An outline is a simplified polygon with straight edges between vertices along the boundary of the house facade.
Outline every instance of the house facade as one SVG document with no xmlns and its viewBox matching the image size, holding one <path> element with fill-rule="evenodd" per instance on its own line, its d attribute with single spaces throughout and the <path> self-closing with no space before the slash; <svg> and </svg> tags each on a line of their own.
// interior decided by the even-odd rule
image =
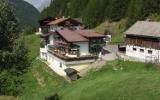
<svg viewBox="0 0 160 100">
<path fill-rule="evenodd" d="M 69 28 L 73 28 L 78 29 L 82 28 L 81 24 L 82 26 L 81 22 L 80 22 L 77 20 L 72 18 L 68 18 L 62 17 L 63 18 L 59 18 L 55 20 L 50 22 L 47 24 L 49 27 L 49 29 L 50 31 L 61 30 L 67 27 Z"/>
<path fill-rule="evenodd" d="M 126 56 L 132 57 L 136 59 L 145 62 L 143 61 L 151 62 L 155 62 L 159 63 L 160 61 L 160 22 L 154 22 L 144 21 L 140 21 L 136 23 L 130 28 L 125 32 L 126 36 L 126 45 L 127 43 L 126 50 Z"/>
<path fill-rule="evenodd" d="M 98 54 L 101 50 L 104 44 L 105 44 L 103 40 L 105 36 L 97 33 L 91 30 L 87 30 L 78 28 L 77 27 L 78 24 L 73 24 L 72 27 L 64 26 L 61 29 L 62 26 L 57 27 L 53 29 L 50 28 L 51 31 L 50 31 L 46 34 L 41 35 L 41 39 L 40 58 L 47 61 L 51 66 L 50 67 L 58 73 L 62 75 L 63 75 L 67 74 L 63 71 L 67 68 L 71 68 L 84 67 L 93 62 L 97 59 L 98 55 L 97 57 Z"/>
</svg>

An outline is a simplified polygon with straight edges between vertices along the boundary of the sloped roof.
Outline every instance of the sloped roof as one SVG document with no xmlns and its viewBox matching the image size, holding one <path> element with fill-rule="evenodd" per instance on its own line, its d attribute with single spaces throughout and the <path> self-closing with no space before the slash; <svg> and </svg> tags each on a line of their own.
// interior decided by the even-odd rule
<svg viewBox="0 0 160 100">
<path fill-rule="evenodd" d="M 89 40 L 85 38 L 79 34 L 78 34 L 71 30 L 65 29 L 63 30 L 59 30 L 57 31 L 63 38 L 69 42 L 84 42 Z"/>
<path fill-rule="evenodd" d="M 67 20 L 73 20 L 79 23 L 80 25 L 81 23 L 79 21 L 71 18 L 60 18 L 58 19 L 57 19 L 48 23 L 48 25 L 54 25 L 58 24 Z"/>
<path fill-rule="evenodd" d="M 127 35 L 132 35 L 145 36 L 156 37 L 160 37 L 160 22 L 155 22 L 143 21 L 139 21 L 137 22 L 124 33 Z"/>
<path fill-rule="evenodd" d="M 105 37 L 105 35 L 103 35 L 92 30 L 75 30 L 76 33 L 78 33 L 83 36 L 88 38 L 101 37 Z"/>
<path fill-rule="evenodd" d="M 68 18 L 61 18 L 57 19 L 48 23 L 48 25 L 53 25 L 57 24 L 66 20 Z"/>
</svg>

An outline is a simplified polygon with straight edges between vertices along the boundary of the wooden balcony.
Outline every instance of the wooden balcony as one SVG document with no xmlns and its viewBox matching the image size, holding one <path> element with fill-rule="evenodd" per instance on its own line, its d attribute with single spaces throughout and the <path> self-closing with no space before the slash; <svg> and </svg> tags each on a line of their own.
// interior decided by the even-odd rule
<svg viewBox="0 0 160 100">
<path fill-rule="evenodd" d="M 68 62 L 72 61 L 76 61 L 89 60 L 93 60 L 99 58 L 95 55 L 90 55 L 82 56 L 72 57 L 66 56 L 66 54 L 62 52 L 61 53 L 56 51 L 48 50 L 48 52 L 61 59 Z"/>
</svg>

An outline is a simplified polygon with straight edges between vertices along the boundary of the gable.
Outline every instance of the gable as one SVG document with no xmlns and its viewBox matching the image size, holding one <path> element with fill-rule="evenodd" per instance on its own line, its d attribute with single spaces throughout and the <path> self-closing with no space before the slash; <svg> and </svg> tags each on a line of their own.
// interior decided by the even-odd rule
<svg viewBox="0 0 160 100">
<path fill-rule="evenodd" d="M 58 19 L 53 21 L 47 24 L 49 25 L 53 25 L 66 26 L 77 26 L 82 25 L 80 24 L 82 23 L 77 20 L 70 18 L 60 18 Z"/>
</svg>

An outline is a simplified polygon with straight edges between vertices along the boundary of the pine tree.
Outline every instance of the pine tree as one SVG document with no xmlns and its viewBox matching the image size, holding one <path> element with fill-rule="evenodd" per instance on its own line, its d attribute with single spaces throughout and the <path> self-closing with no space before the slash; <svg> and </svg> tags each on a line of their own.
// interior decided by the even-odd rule
<svg viewBox="0 0 160 100">
<path fill-rule="evenodd" d="M 87 7 L 86 8 L 82 14 L 82 19 L 83 17 L 84 24 L 90 28 L 94 27 L 103 21 L 103 17 L 105 6 L 105 0 L 90 0 L 88 3 Z"/>
<path fill-rule="evenodd" d="M 159 10 L 160 8 L 159 3 L 160 5 L 160 0 L 119 0 L 54 0 L 51 5 L 51 6 L 44 10 L 42 13 L 43 16 L 50 15 L 57 17 L 58 16 L 64 16 L 79 17 L 83 18 L 83 21 L 85 25 L 91 28 L 97 25 L 103 21 L 106 20 L 117 21 L 123 18 L 128 18 L 128 26 L 132 25 L 135 22 L 139 20 L 144 20 L 148 16 L 151 14 L 160 14 Z"/>
<path fill-rule="evenodd" d="M 143 3 L 144 5 L 143 0 L 131 0 L 129 4 L 130 4 L 127 11 L 127 15 L 126 15 L 128 18 L 128 26 L 132 25 L 132 24 L 138 20 L 142 20 L 144 18 L 143 9 L 142 8 L 144 7 Z"/>
<path fill-rule="evenodd" d="M 89 0 L 70 0 L 67 11 L 69 13 L 66 15 L 73 17 L 77 17 L 81 16 L 82 12 L 85 8 L 87 5 Z"/>
<path fill-rule="evenodd" d="M 131 0 L 109 0 L 109 2 L 107 3 L 109 3 L 107 7 L 106 8 L 107 15 L 106 15 L 110 21 L 111 20 L 115 21 L 119 20 L 124 17 L 128 6 L 128 2 Z"/>
</svg>

